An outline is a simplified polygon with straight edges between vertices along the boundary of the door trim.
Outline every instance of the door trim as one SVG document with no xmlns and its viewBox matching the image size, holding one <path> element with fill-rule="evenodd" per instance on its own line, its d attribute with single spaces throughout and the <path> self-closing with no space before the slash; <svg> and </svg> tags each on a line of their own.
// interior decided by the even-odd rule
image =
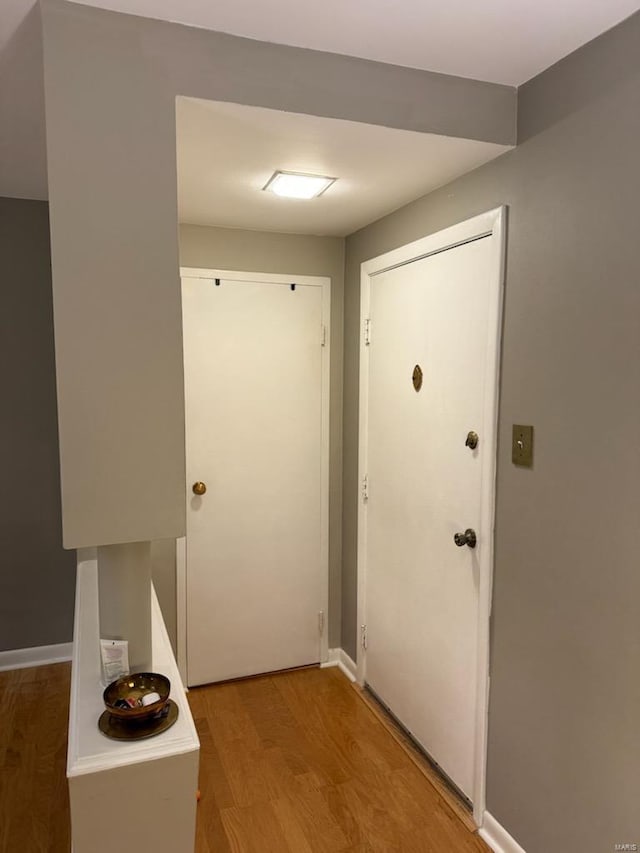
<svg viewBox="0 0 640 853">
<path fill-rule="evenodd" d="M 322 402 L 321 445 L 321 528 L 322 608 L 325 614 L 323 631 L 320 637 L 320 663 L 328 661 L 329 606 L 329 513 L 330 429 L 331 303 L 331 279 L 326 277 L 291 274 L 277 274 L 204 268 L 180 267 L 180 278 L 224 279 L 233 281 L 260 282 L 271 284 L 296 284 L 321 288 L 322 298 L 322 324 L 325 331 L 321 341 L 319 329 L 319 345 L 322 344 L 321 398 Z M 182 680 L 187 685 L 187 588 L 186 565 L 186 536 L 176 540 L 177 663 Z"/>
<path fill-rule="evenodd" d="M 378 274 L 481 238 L 491 240 L 491 277 L 486 370 L 487 374 L 487 389 L 482 427 L 483 442 L 488 449 L 483 458 L 481 478 L 481 518 L 479 534 L 483 542 L 479 592 L 478 651 L 473 800 L 473 814 L 476 824 L 480 827 L 485 809 L 489 687 L 490 623 L 493 574 L 499 384 L 506 240 L 506 207 L 502 206 L 364 262 L 361 269 L 358 489 L 357 578 L 357 613 L 359 632 L 366 625 L 367 523 L 367 505 L 362 494 L 364 480 L 368 467 L 368 437 L 369 335 L 375 340 L 375 326 L 368 328 L 372 278 Z M 359 635 L 357 645 L 357 680 L 363 686 L 366 676 L 366 650 Z"/>
</svg>

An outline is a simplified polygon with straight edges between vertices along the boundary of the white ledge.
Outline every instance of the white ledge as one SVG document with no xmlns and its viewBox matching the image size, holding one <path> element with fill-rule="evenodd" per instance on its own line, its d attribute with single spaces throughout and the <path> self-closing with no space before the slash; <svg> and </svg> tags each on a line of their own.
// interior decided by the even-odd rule
<svg viewBox="0 0 640 853">
<path fill-rule="evenodd" d="M 168 731 L 147 740 L 123 742 L 109 739 L 99 731 L 97 723 L 103 710 L 99 639 L 99 623 L 97 561 L 92 558 L 78 561 L 77 577 L 67 768 L 68 778 L 200 750 L 199 741 L 155 592 L 152 586 L 152 669 L 167 676 L 171 683 L 171 698 L 178 704 L 179 716 L 177 721 Z"/>
</svg>

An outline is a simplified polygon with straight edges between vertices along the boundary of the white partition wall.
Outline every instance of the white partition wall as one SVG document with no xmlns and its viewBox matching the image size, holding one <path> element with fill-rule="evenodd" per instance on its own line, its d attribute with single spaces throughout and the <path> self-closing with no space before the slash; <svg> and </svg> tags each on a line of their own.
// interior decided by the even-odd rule
<svg viewBox="0 0 640 853">
<path fill-rule="evenodd" d="M 97 560 L 89 553 L 81 554 L 78 566 L 67 771 L 70 795 L 73 853 L 111 853 L 115 849 L 139 849 L 156 853 L 187 853 L 194 848 L 199 747 L 199 741 L 153 587 L 149 587 L 152 637 L 151 667 L 167 676 L 171 683 L 171 698 L 178 704 L 179 714 L 177 722 L 165 732 L 147 740 L 117 741 L 108 739 L 99 731 L 97 722 L 103 710 L 99 646 Z"/>
<path fill-rule="evenodd" d="M 102 546 L 97 549 L 100 638 L 115 640 L 127 640 L 129 665 L 132 672 L 150 671 L 152 661 L 151 590 L 151 542 L 136 542 L 124 544 Z"/>
</svg>

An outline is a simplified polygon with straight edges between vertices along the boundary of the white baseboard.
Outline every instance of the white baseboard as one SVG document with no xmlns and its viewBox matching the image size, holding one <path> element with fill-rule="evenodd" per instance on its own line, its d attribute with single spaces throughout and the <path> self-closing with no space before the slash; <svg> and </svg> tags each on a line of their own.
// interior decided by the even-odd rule
<svg viewBox="0 0 640 853">
<path fill-rule="evenodd" d="M 31 648 L 0 651 L 0 671 L 4 671 L 45 665 L 68 661 L 72 659 L 72 643 L 64 643 L 55 645 L 39 646 Z"/>
<path fill-rule="evenodd" d="M 524 849 L 513 838 L 489 812 L 485 811 L 484 813 L 482 826 L 479 830 L 479 834 L 495 853 L 525 853 Z"/>
<path fill-rule="evenodd" d="M 328 660 L 321 664 L 321 668 L 333 667 L 337 666 L 350 681 L 356 682 L 356 664 L 342 648 L 328 649 Z"/>
</svg>

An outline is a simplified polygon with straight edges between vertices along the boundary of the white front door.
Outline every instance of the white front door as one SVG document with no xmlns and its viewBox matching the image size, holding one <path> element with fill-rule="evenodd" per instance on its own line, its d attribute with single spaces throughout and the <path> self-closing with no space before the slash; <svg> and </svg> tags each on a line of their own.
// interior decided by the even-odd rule
<svg viewBox="0 0 640 853">
<path fill-rule="evenodd" d="M 321 659 L 321 632 L 326 599 L 326 405 L 323 391 L 326 351 L 323 328 L 327 280 L 316 279 L 306 284 L 274 281 L 205 277 L 182 277 L 185 373 L 187 496 L 186 585 L 187 683 L 195 685 L 314 663 Z M 193 493 L 192 483 L 203 482 L 207 491 L 201 496 Z"/>
<path fill-rule="evenodd" d="M 370 276 L 367 433 L 366 570 L 366 682 L 463 793 L 473 800 L 476 748 L 479 594 L 483 551 L 492 546 L 481 538 L 488 521 L 482 518 L 483 456 L 494 453 L 494 421 L 486 400 L 494 381 L 496 341 L 494 328 L 495 250 L 488 236 Z M 455 545 L 454 535 L 472 528 L 478 537 L 476 548 Z M 480 436 L 476 450 L 464 444 L 470 431 Z"/>
</svg>

